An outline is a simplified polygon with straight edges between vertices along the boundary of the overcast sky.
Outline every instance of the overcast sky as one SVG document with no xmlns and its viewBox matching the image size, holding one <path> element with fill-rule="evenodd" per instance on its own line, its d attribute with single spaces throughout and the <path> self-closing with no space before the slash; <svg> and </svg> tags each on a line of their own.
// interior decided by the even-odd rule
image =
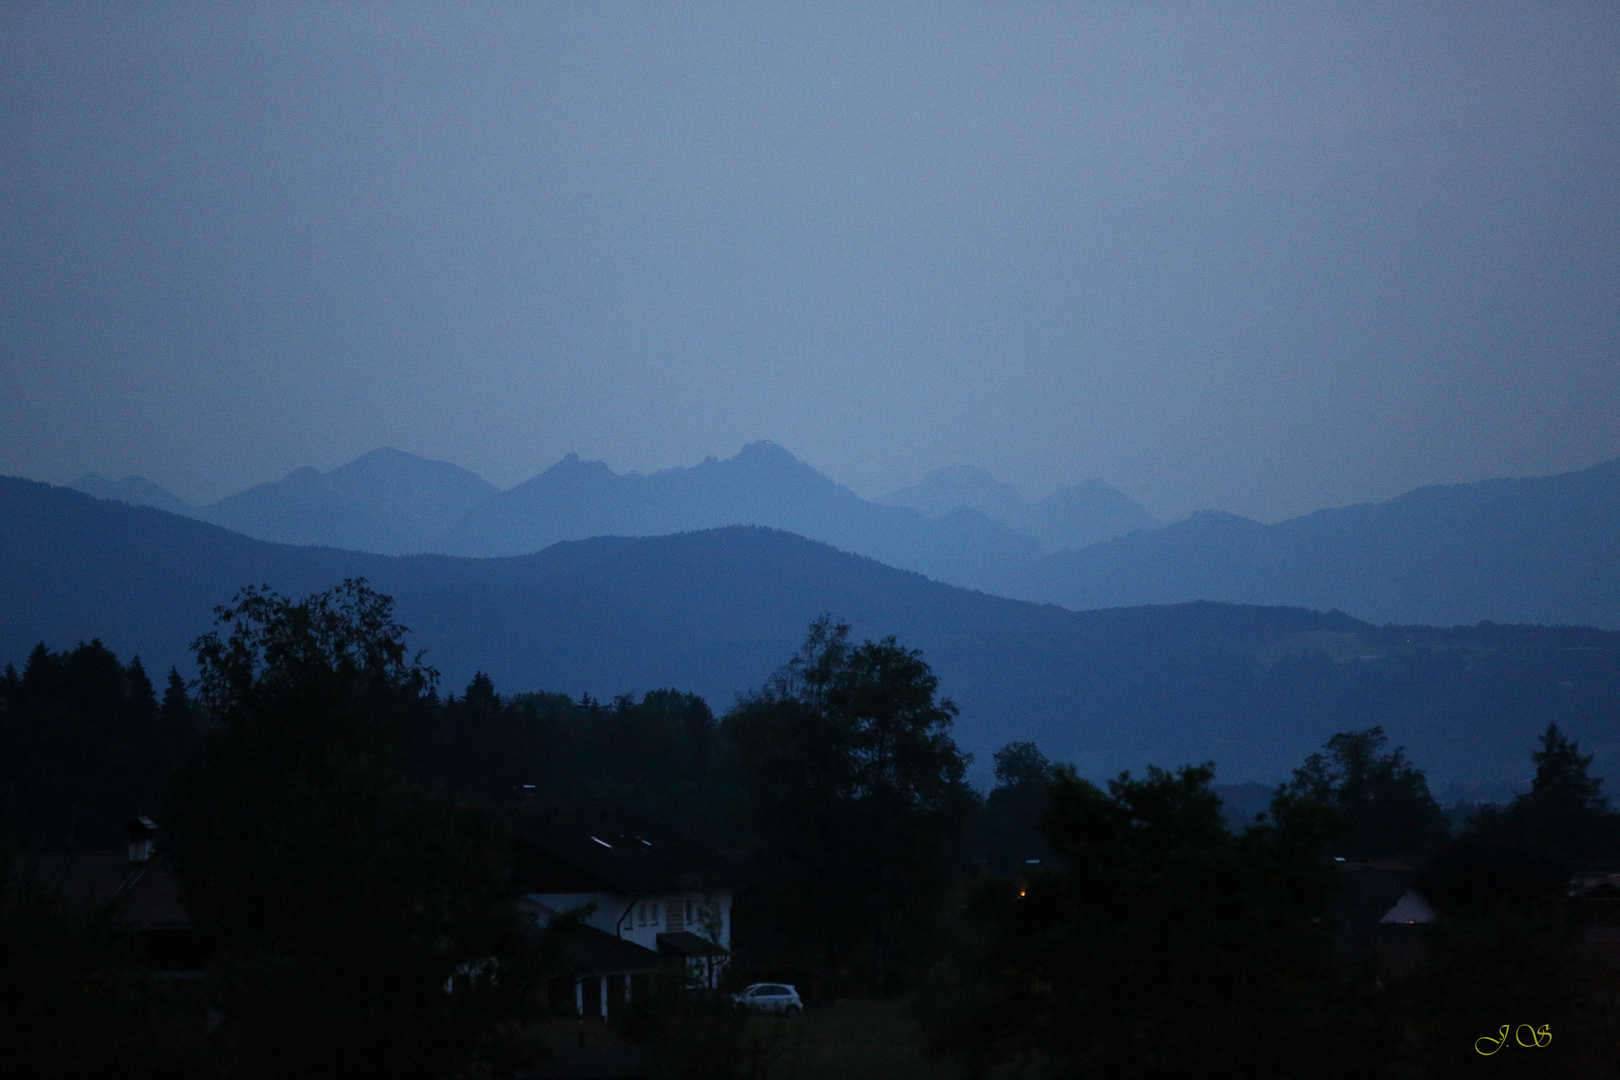
<svg viewBox="0 0 1620 1080">
<path fill-rule="evenodd" d="M 1620 4 L 830 5 L 622 5 L 7 5 L 0 9 L 0 471 L 64 483 L 83 470 L 141 474 L 199 501 L 311 464 L 327 469 L 381 444 L 461 463 L 506 486 L 574 451 L 626 471 L 686 465 L 767 437 L 866 496 L 881 495 L 945 464 L 978 463 L 1034 495 L 1097 475 L 1169 517 L 1212 506 L 1271 520 L 1440 482 L 1564 471 L 1620 454 Z"/>
</svg>

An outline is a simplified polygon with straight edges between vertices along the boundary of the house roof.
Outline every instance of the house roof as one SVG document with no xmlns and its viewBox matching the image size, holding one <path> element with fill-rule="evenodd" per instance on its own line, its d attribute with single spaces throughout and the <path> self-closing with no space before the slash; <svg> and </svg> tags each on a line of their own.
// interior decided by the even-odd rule
<svg viewBox="0 0 1620 1080">
<path fill-rule="evenodd" d="M 603 800 L 518 807 L 513 811 L 513 832 L 518 847 L 515 871 L 518 885 L 526 892 L 582 892 L 603 890 L 628 894 L 664 893 L 727 887 L 739 883 L 738 868 L 711 849 Z"/>
<path fill-rule="evenodd" d="M 111 923 L 115 929 L 142 932 L 165 930 L 189 930 L 194 928 L 183 900 L 180 884 L 168 866 L 156 857 L 145 863 L 131 863 L 125 850 L 75 853 L 56 853 L 35 856 L 28 860 L 36 880 L 57 891 L 70 910 L 85 913 L 109 907 L 113 912 Z"/>
<path fill-rule="evenodd" d="M 576 922 L 562 934 L 560 942 L 568 972 L 577 975 L 602 975 L 644 971 L 668 964 L 671 960 L 654 951 L 582 922 Z M 529 895 L 516 901 L 518 910 L 526 919 L 529 928 L 523 933 L 540 935 L 560 914 Z"/>
<path fill-rule="evenodd" d="M 660 952 L 686 957 L 728 956 L 728 951 L 722 946 L 687 931 L 657 933 L 656 940 Z"/>
<path fill-rule="evenodd" d="M 586 924 L 578 924 L 567 932 L 562 941 L 562 950 L 570 971 L 576 974 L 604 975 L 646 971 L 666 965 L 669 961 L 659 953 Z"/>
<path fill-rule="evenodd" d="M 1620 874 L 1608 874 L 1601 876 L 1575 879 L 1571 884 L 1569 892 L 1571 897 L 1584 900 L 1612 901 L 1620 898 Z"/>
<path fill-rule="evenodd" d="M 1352 955 L 1366 954 L 1394 931 L 1409 929 L 1403 925 L 1386 924 L 1381 921 L 1417 886 L 1419 874 L 1405 863 L 1390 862 L 1359 862 L 1342 864 L 1341 890 L 1329 906 L 1329 914 L 1336 926 L 1337 945 L 1342 952 Z"/>
</svg>

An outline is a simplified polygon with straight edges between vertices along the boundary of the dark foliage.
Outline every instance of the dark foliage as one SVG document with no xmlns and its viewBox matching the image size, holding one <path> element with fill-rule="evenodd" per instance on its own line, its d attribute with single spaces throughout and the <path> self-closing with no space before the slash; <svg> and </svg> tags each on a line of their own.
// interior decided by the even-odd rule
<svg viewBox="0 0 1620 1080">
<path fill-rule="evenodd" d="M 1432 1080 L 1507 1076 L 1516 1080 L 1614 1076 L 1612 1052 L 1614 1025 L 1613 992 L 1601 992 L 1601 970 L 1577 951 L 1577 935 L 1561 896 L 1543 895 L 1523 910 L 1469 911 L 1436 924 L 1428 934 L 1426 960 L 1410 977 L 1389 989 L 1385 1006 L 1398 1020 L 1399 1042 L 1391 1047 L 1394 1075 Z M 1547 1027 L 1553 1039 L 1545 1046 L 1524 1047 L 1517 1037 L 1498 1048 L 1492 1046 L 1504 1024 L 1524 1035 L 1518 1026 Z"/>
<path fill-rule="evenodd" d="M 978 883 L 967 917 L 970 944 L 945 968 L 920 1007 L 921 1024 L 931 1050 L 960 1059 L 971 1075 L 1235 1078 L 1365 1076 L 1376 1024 L 1358 985 L 1336 965 L 1321 916 L 1336 881 L 1320 850 L 1334 823 L 1317 802 L 1278 796 L 1271 822 L 1234 835 L 1226 828 L 1208 766 L 1120 777 L 1102 790 L 1063 767 L 1051 787 L 1051 807 L 1043 825 L 1055 859 L 1018 885 L 990 877 Z"/>
<path fill-rule="evenodd" d="M 0 1075 L 15 1080 L 97 1080 L 111 1076 L 142 1080 L 204 1078 L 215 1074 L 206 1050 L 202 1007 L 179 984 L 155 985 L 134 941 L 110 929 L 111 910 L 72 911 L 25 857 L 0 859 Z"/>
<path fill-rule="evenodd" d="M 1437 851 L 1422 882 L 1443 916 L 1427 935 L 1425 961 L 1412 975 L 1390 988 L 1386 1005 L 1401 1017 L 1402 1039 L 1396 1059 L 1399 1075 L 1430 1078 L 1477 1076 L 1530 1077 L 1613 1076 L 1612 1047 L 1616 1025 L 1615 970 L 1582 945 L 1583 921 L 1592 915 L 1567 899 L 1572 877 L 1592 862 L 1619 856 L 1617 816 L 1607 810 L 1599 779 L 1589 776 L 1590 759 L 1552 723 L 1532 756 L 1537 771 L 1531 790 L 1502 808 L 1487 808 Z M 1549 1045 L 1526 1048 L 1517 1036 L 1488 1055 L 1478 1053 L 1475 1042 L 1490 1051 L 1503 1023 L 1518 1034 L 1520 1025 L 1547 1026 L 1554 1037 Z"/>
<path fill-rule="evenodd" d="M 1429 790 L 1424 773 L 1406 760 L 1403 747 L 1381 754 L 1388 740 L 1380 726 L 1363 731 L 1339 733 L 1329 739 L 1325 753 L 1313 753 L 1295 772 L 1283 791 L 1289 799 L 1310 801 L 1332 810 L 1341 826 L 1329 845 L 1334 855 L 1351 859 L 1379 859 L 1398 855 L 1419 856 L 1433 849 L 1446 835 L 1445 815 Z"/>
<path fill-rule="evenodd" d="M 624 694 L 605 706 L 587 694 L 575 701 L 562 694 L 534 693 L 500 696 L 488 676 L 479 672 L 459 700 L 452 697 L 430 715 L 420 735 L 414 767 L 418 775 L 457 794 L 487 802 L 507 801 L 519 785 L 534 785 L 537 795 L 557 799 L 608 799 L 669 824 L 678 831 L 701 840 L 717 839 L 718 802 L 713 782 L 718 725 L 706 702 L 696 695 L 671 689 L 649 692 L 639 700 Z"/>
<path fill-rule="evenodd" d="M 195 921 L 217 944 L 210 977 L 232 1046 L 228 1059 L 241 1076 L 436 1077 L 452 1075 L 478 1057 L 505 1019 L 522 1009 L 534 957 L 513 951 L 523 940 L 505 907 L 507 842 L 495 819 L 410 786 L 403 765 L 435 675 L 408 655 L 389 600 L 352 581 L 297 603 L 253 588 L 218 613 L 229 635 L 209 634 L 197 642 L 201 698 L 214 721 L 198 754 L 176 779 L 173 821 L 177 862 Z"/>
<path fill-rule="evenodd" d="M 936 699 L 937 680 L 919 653 L 900 646 L 894 638 L 851 644 L 848 626 L 824 618 L 813 624 L 803 649 L 760 691 L 739 702 L 722 723 L 730 780 L 737 792 L 756 884 L 748 898 L 772 936 L 752 943 L 762 962 L 814 967 L 880 994 L 899 987 L 927 959 L 976 797 L 964 781 L 967 762 L 948 734 L 957 709 L 949 699 Z"/>
<path fill-rule="evenodd" d="M 1010 878 L 1026 873 L 1050 858 L 1050 849 L 1039 827 L 1049 805 L 1049 785 L 1055 774 L 1052 765 L 1032 742 L 1013 742 L 995 753 L 995 785 L 975 818 L 971 845 L 977 862 L 993 873 Z"/>
<path fill-rule="evenodd" d="M 1550 724 L 1541 739 L 1541 748 L 1531 755 L 1537 770 L 1530 791 L 1513 799 L 1505 808 L 1487 807 L 1474 816 L 1461 834 L 1437 853 L 1430 870 L 1431 887 L 1437 901 L 1451 913 L 1480 913 L 1503 910 L 1527 913 L 1543 898 L 1563 896 L 1572 875 L 1587 865 L 1620 861 L 1620 814 L 1610 811 L 1601 790 L 1602 780 L 1588 775 L 1592 756 L 1580 754 L 1578 744 L 1566 738 L 1556 724 Z"/>
<path fill-rule="evenodd" d="M 792 1075 L 786 1033 L 781 1020 L 769 1024 L 735 1008 L 727 997 L 693 992 L 681 969 L 667 968 L 651 973 L 639 987 L 637 997 L 615 1022 L 620 1037 L 630 1044 L 647 1047 L 651 1055 L 651 1076 L 656 1080 L 763 1080 Z"/>
<path fill-rule="evenodd" d="M 162 707 L 138 656 L 124 666 L 98 639 L 57 654 L 41 644 L 34 648 L 20 676 L 9 664 L 0 680 L 0 818 L 23 850 L 108 848 L 121 842 L 123 824 L 136 814 L 159 814 L 163 780 L 193 745 L 197 733 L 182 680 L 172 671 Z"/>
</svg>

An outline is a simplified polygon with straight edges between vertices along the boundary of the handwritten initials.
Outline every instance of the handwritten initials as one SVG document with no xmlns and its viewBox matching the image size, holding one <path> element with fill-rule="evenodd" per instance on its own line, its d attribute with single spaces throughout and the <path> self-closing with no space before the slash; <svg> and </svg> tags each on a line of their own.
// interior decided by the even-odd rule
<svg viewBox="0 0 1620 1080">
<path fill-rule="evenodd" d="M 1543 1048 L 1551 1044 L 1552 1038 L 1550 1024 L 1544 1024 L 1539 1028 L 1535 1028 L 1528 1024 L 1520 1024 L 1516 1028 L 1511 1025 L 1505 1024 L 1500 1027 L 1496 1037 L 1483 1036 L 1475 1041 L 1476 1052 L 1483 1056 L 1493 1055 L 1509 1042 L 1510 1030 L 1512 1034 L 1512 1042 L 1524 1048 Z"/>
</svg>

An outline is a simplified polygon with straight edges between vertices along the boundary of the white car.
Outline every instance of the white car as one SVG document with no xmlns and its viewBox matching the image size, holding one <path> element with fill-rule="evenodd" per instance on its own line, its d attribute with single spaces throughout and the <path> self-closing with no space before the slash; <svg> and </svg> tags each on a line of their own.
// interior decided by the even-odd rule
<svg viewBox="0 0 1620 1080">
<path fill-rule="evenodd" d="M 732 995 L 737 1008 L 753 1013 L 777 1015 L 790 1019 L 798 1017 L 802 1011 L 802 1004 L 794 986 L 779 984 L 764 983 L 750 985 L 740 993 Z"/>
</svg>

